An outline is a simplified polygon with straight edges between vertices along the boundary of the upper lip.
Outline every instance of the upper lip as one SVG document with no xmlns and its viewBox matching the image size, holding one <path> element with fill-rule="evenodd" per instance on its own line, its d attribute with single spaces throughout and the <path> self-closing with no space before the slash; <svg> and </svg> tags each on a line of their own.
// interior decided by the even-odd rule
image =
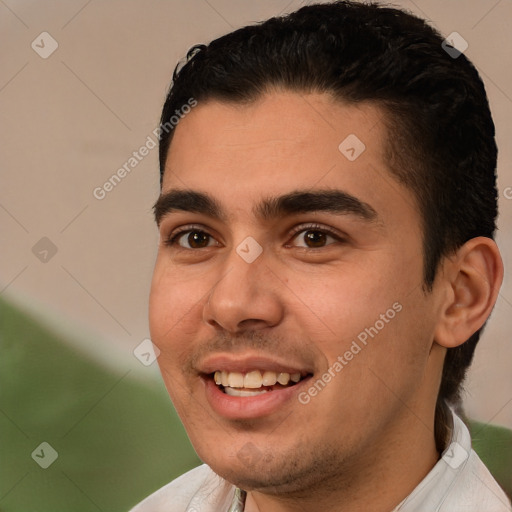
<svg viewBox="0 0 512 512">
<path fill-rule="evenodd" d="M 311 368 L 297 362 L 284 361 L 278 358 L 271 358 L 267 355 L 238 355 L 223 353 L 207 356 L 197 366 L 197 370 L 201 373 L 210 374 L 216 371 L 221 371 L 247 373 L 254 370 L 273 371 L 277 373 L 288 373 L 290 374 L 299 373 L 303 376 L 313 373 Z"/>
</svg>

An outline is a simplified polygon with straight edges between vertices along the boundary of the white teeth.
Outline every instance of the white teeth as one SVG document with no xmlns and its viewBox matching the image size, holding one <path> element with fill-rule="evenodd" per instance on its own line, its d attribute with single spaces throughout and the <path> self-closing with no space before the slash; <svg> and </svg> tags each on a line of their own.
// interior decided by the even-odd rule
<svg viewBox="0 0 512 512">
<path fill-rule="evenodd" d="M 301 373 L 295 373 L 292 374 L 285 372 L 278 373 L 273 371 L 266 371 L 262 372 L 258 370 L 254 370 L 245 374 L 238 372 L 216 371 L 213 376 L 215 384 L 224 387 L 227 394 L 234 396 L 254 396 L 266 390 L 252 391 L 263 387 L 272 387 L 278 383 L 283 386 L 287 386 L 290 382 L 295 383 L 301 381 Z"/>
<path fill-rule="evenodd" d="M 231 395 L 229 396 L 246 397 L 255 396 L 268 392 L 266 389 L 260 390 L 259 391 L 253 390 L 239 389 L 235 389 L 230 387 L 226 387 L 225 390 L 226 394 Z"/>
<path fill-rule="evenodd" d="M 253 389 L 259 388 L 262 386 L 262 382 L 263 380 L 260 371 L 256 370 L 250 372 L 245 375 L 243 382 L 243 387 L 246 388 L 255 388 Z"/>
<path fill-rule="evenodd" d="M 280 373 L 277 378 L 277 382 L 282 385 L 287 385 L 290 380 L 290 374 L 288 373 Z"/>
<path fill-rule="evenodd" d="M 244 386 L 244 377 L 242 373 L 236 372 L 229 372 L 228 375 L 228 386 L 232 388 L 243 388 Z"/>
<path fill-rule="evenodd" d="M 272 386 L 276 384 L 277 380 L 277 376 L 276 372 L 270 371 L 266 371 L 263 373 L 262 380 L 262 385 L 265 386 Z"/>
</svg>

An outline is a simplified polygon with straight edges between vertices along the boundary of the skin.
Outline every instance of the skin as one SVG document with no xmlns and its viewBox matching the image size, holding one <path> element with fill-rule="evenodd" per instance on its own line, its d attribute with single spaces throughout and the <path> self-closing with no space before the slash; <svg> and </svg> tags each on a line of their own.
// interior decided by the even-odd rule
<svg viewBox="0 0 512 512">
<path fill-rule="evenodd" d="M 434 441 L 434 410 L 446 348 L 461 344 L 484 323 L 495 302 L 502 277 L 502 263 L 493 241 L 481 237 L 470 241 L 442 263 L 431 294 L 423 289 L 422 237 L 420 215 L 413 193 L 394 180 L 385 160 L 386 131 L 379 108 L 371 104 L 348 105 L 332 100 L 328 95 L 274 91 L 246 106 L 212 101 L 197 106 L 177 126 L 167 159 L 161 194 L 184 189 L 210 194 L 226 213 L 224 221 L 203 213 L 171 209 L 159 219 L 160 243 L 150 295 L 150 326 L 152 339 L 161 351 L 158 360 L 165 384 L 197 453 L 217 474 L 248 491 L 246 511 L 390 511 L 405 498 L 439 460 Z M 349 348 L 360 332 L 371 326 L 397 302 L 403 307 L 306 405 L 299 401 L 296 393 L 271 413 L 249 418 L 226 417 L 213 408 L 205 394 L 205 381 L 198 372 L 211 355 L 223 354 L 232 357 L 259 356 L 292 363 L 313 375 L 301 391 L 307 391 Z M 346 192 L 375 209 L 377 216 L 371 221 L 356 215 L 317 211 L 260 219 L 252 209 L 263 199 L 298 191 L 335 190 Z M 367 147 L 355 161 L 349 161 L 337 147 L 350 134 L 355 134 Z M 256 260 L 248 264 L 235 250 L 250 235 L 264 250 Z M 165 241 L 180 228 L 197 230 L 206 246 L 192 249 L 187 232 L 170 245 Z M 308 226 L 318 244 L 312 247 L 306 236 Z M 335 236 L 318 233 L 326 229 L 334 230 Z"/>
</svg>

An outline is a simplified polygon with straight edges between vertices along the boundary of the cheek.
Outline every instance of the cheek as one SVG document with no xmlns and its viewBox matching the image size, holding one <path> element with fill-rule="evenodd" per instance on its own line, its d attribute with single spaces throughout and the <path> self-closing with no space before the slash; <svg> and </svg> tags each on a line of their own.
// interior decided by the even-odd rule
<svg viewBox="0 0 512 512">
<path fill-rule="evenodd" d="M 186 383 L 185 374 L 181 371 L 189 353 L 191 345 L 186 338 L 185 331 L 192 331 L 191 320 L 192 314 L 198 314 L 194 306 L 197 301 L 193 288 L 187 283 L 181 282 L 176 274 L 169 272 L 168 268 L 157 261 L 152 279 L 149 303 L 149 321 L 151 340 L 160 349 L 160 354 L 157 360 L 163 380 L 176 409 L 183 422 L 187 420 L 185 413 L 187 408 L 190 392 Z"/>
<path fill-rule="evenodd" d="M 162 264 L 157 262 L 152 280 L 149 303 L 149 322 L 152 341 L 160 348 L 164 356 L 169 349 L 176 350 L 185 345 L 181 341 L 185 332 L 197 331 L 198 325 L 197 316 L 204 294 L 198 283 L 194 281 L 184 281 L 177 272 L 171 272 Z"/>
<path fill-rule="evenodd" d="M 350 272 L 336 271 L 329 279 L 324 276 L 320 286 L 308 287 L 308 283 L 301 280 L 295 281 L 294 290 L 296 296 L 302 298 L 307 307 L 308 316 L 311 320 L 306 328 L 331 365 L 341 356 L 344 364 L 351 367 L 349 372 L 352 378 L 348 380 L 348 388 L 356 381 L 365 382 L 375 393 L 383 384 L 369 369 L 388 382 L 391 387 L 403 388 L 409 386 L 411 381 L 424 370 L 432 337 L 432 320 L 429 314 L 428 301 L 421 290 L 421 265 L 406 275 L 400 269 L 400 262 L 390 259 L 373 265 L 352 266 Z"/>
<path fill-rule="evenodd" d="M 362 348 L 359 361 L 361 370 L 365 373 L 368 398 L 380 396 L 381 402 L 397 403 L 401 401 L 406 403 L 422 385 L 429 361 L 429 352 L 433 337 L 433 324 L 427 301 L 420 291 L 407 295 L 401 295 L 399 299 L 391 304 L 386 304 L 378 314 L 371 318 L 356 339 L 363 339 L 364 343 L 358 343 Z M 423 312 L 419 316 L 418 311 Z"/>
<path fill-rule="evenodd" d="M 379 331 L 382 330 L 380 315 L 388 313 L 385 319 L 391 321 L 396 315 L 396 311 L 392 308 L 394 303 L 401 300 L 403 294 L 397 287 L 394 279 L 389 279 L 386 283 L 377 266 L 366 266 L 362 268 L 336 268 L 330 273 L 316 276 L 306 279 L 300 275 L 290 276 L 288 285 L 292 291 L 295 303 L 302 306 L 306 316 L 302 315 L 301 321 L 308 319 L 308 329 L 313 332 L 319 332 L 331 339 L 330 346 L 325 348 L 330 352 L 337 352 L 342 349 L 346 341 L 350 341 L 378 322 Z"/>
</svg>

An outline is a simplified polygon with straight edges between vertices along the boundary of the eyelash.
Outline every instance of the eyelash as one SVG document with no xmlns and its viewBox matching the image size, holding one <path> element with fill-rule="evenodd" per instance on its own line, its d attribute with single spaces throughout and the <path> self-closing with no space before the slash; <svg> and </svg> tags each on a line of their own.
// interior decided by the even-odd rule
<svg viewBox="0 0 512 512">
<path fill-rule="evenodd" d="M 330 236 L 337 240 L 339 242 L 343 242 L 345 239 L 339 234 L 333 230 L 317 224 L 311 224 L 305 225 L 298 226 L 290 233 L 289 238 L 291 239 L 295 239 L 299 233 L 310 231 L 317 231 Z M 207 231 L 200 226 L 194 225 L 180 227 L 179 230 L 172 233 L 166 238 L 164 242 L 166 246 L 171 247 L 178 245 L 177 242 L 180 236 L 195 231 L 200 233 L 204 233 L 208 236 L 214 238 Z M 188 250 L 193 250 L 197 251 L 199 249 L 188 249 L 180 246 L 181 249 Z M 305 248 L 313 251 L 316 248 Z"/>
</svg>

